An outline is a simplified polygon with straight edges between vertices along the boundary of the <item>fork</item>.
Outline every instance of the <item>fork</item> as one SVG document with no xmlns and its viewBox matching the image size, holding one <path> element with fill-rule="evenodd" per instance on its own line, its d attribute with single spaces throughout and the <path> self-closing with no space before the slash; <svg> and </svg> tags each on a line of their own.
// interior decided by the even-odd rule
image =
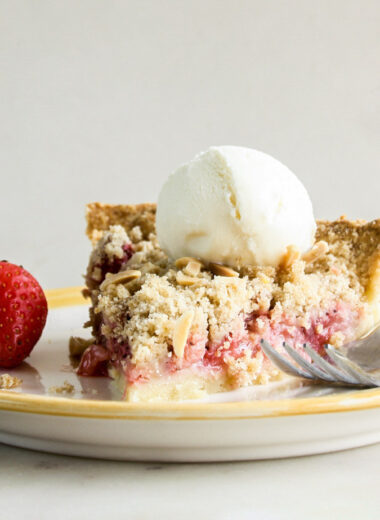
<svg viewBox="0 0 380 520">
<path fill-rule="evenodd" d="M 374 370 L 380 368 L 380 323 L 364 337 L 344 345 L 347 356 L 329 344 L 323 345 L 327 357 L 323 357 L 319 354 L 308 344 L 303 345 L 304 351 L 308 354 L 310 361 L 306 359 L 294 348 L 284 342 L 283 347 L 289 358 L 277 351 L 270 343 L 263 339 L 260 341 L 262 349 L 269 359 L 281 370 L 290 375 L 325 383 L 354 387 L 380 387 L 380 373 L 374 374 L 373 363 L 378 363 Z"/>
</svg>

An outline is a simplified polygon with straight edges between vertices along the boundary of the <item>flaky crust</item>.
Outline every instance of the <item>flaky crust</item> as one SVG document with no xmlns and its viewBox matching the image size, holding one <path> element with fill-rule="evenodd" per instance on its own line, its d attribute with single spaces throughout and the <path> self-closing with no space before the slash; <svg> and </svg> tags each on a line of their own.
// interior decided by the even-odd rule
<svg viewBox="0 0 380 520">
<path fill-rule="evenodd" d="M 316 240 L 325 240 L 329 245 L 330 253 L 352 269 L 355 273 L 366 291 L 367 295 L 370 300 L 376 296 L 380 280 L 380 219 L 368 222 L 362 220 L 352 221 L 348 220 L 344 217 L 334 221 L 318 221 L 318 226 L 316 236 Z"/>
<path fill-rule="evenodd" d="M 105 204 L 98 202 L 94 202 L 86 205 L 86 214 L 87 226 L 86 233 L 94 245 L 101 237 L 104 231 L 108 230 L 111 225 L 121 225 L 128 233 L 134 226 L 139 226 L 143 234 L 143 239 L 148 239 L 150 233 L 155 231 L 155 224 L 156 204 L 150 203 L 145 203 L 134 205 L 117 205 Z"/>
</svg>

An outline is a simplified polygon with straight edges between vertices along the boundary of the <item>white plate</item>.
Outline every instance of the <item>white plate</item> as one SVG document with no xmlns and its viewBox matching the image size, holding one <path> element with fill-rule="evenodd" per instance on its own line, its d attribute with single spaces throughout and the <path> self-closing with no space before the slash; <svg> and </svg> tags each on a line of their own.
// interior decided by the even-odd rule
<svg viewBox="0 0 380 520">
<path fill-rule="evenodd" d="M 229 393 L 201 402 L 158 403 L 148 404 L 122 402 L 113 392 L 110 380 L 106 378 L 78 378 L 70 366 L 68 355 L 68 340 L 71 335 L 83 335 L 82 324 L 87 318 L 87 311 L 78 288 L 48 291 L 49 317 L 43 337 L 26 363 L 10 372 L 23 379 L 22 387 L 12 391 L 0 390 L 0 441 L 20 447 L 72 455 L 115 459 L 165 461 L 218 461 L 273 458 L 328 452 L 380 442 L 380 389 L 353 391 L 314 387 L 300 387 L 298 382 L 287 387 L 276 385 Z M 53 386 L 61 386 L 65 380 L 74 385 L 75 391 L 66 397 L 60 397 L 48 390 Z"/>
</svg>

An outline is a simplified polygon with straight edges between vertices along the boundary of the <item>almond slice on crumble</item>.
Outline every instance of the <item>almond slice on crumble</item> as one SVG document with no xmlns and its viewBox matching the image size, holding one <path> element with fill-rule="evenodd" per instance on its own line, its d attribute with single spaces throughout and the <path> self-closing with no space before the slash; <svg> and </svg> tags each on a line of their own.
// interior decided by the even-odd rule
<svg viewBox="0 0 380 520">
<path fill-rule="evenodd" d="M 187 275 L 192 276 L 196 276 L 200 273 L 202 266 L 202 265 L 200 262 L 196 261 L 191 261 L 183 268 L 183 272 Z"/>
<path fill-rule="evenodd" d="M 314 262 L 323 256 L 328 252 L 329 248 L 329 247 L 326 241 L 321 240 L 316 243 L 311 249 L 302 255 L 302 259 L 306 262 L 310 263 Z"/>
<path fill-rule="evenodd" d="M 200 282 L 200 279 L 196 277 L 189 276 L 185 274 L 181 271 L 179 271 L 176 276 L 176 280 L 179 285 L 184 286 L 191 286 L 196 284 Z"/>
<path fill-rule="evenodd" d="M 194 310 L 188 310 L 176 321 L 173 334 L 173 349 L 176 356 L 181 364 L 183 357 L 185 348 L 189 334 L 190 330 L 194 317 Z"/>
<path fill-rule="evenodd" d="M 114 274 L 108 274 L 103 282 L 100 286 L 101 290 L 105 290 L 109 286 L 112 284 L 125 283 L 135 280 L 141 277 L 141 271 L 135 270 L 127 270 Z"/>
<path fill-rule="evenodd" d="M 301 255 L 299 250 L 293 245 L 291 245 L 286 248 L 286 251 L 283 256 L 280 263 L 280 269 L 287 269 L 295 262 L 299 259 Z"/>
<path fill-rule="evenodd" d="M 200 268 L 204 267 L 204 263 L 199 260 L 193 257 L 180 257 L 175 261 L 175 265 L 178 269 L 182 269 L 186 267 L 189 263 L 198 263 Z"/>
<path fill-rule="evenodd" d="M 209 266 L 211 271 L 214 275 L 228 277 L 239 277 L 239 273 L 233 269 L 227 266 L 220 264 L 214 263 L 210 263 Z"/>
<path fill-rule="evenodd" d="M 196 277 L 204 266 L 203 262 L 195 258 L 191 257 L 181 257 L 175 261 L 175 265 L 178 269 L 182 270 L 184 274 L 192 277 Z"/>
</svg>

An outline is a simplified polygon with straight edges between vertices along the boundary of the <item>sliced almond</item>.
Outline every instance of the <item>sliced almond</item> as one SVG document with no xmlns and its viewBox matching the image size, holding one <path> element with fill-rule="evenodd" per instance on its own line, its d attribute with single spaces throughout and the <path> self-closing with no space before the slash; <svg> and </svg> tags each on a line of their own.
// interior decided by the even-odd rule
<svg viewBox="0 0 380 520">
<path fill-rule="evenodd" d="M 239 277 L 239 273 L 233 269 L 224 265 L 215 263 L 211 263 L 210 262 L 209 267 L 212 273 L 215 275 L 227 277 Z"/>
<path fill-rule="evenodd" d="M 313 262 L 325 255 L 328 252 L 329 248 L 328 243 L 324 241 L 318 241 L 310 250 L 303 254 L 302 259 L 306 262 Z"/>
<path fill-rule="evenodd" d="M 102 283 L 100 287 L 101 290 L 105 290 L 109 285 L 114 284 L 123 283 L 127 283 L 133 280 L 137 279 L 141 277 L 141 272 L 137 270 L 128 270 L 113 274 L 107 274 L 106 279 Z"/>
<path fill-rule="evenodd" d="M 196 284 L 200 281 L 199 278 L 193 277 L 186 275 L 181 271 L 179 271 L 176 276 L 176 280 L 179 285 L 186 286 L 191 286 Z"/>
<path fill-rule="evenodd" d="M 286 251 L 283 256 L 279 264 L 280 268 L 285 269 L 289 268 L 295 261 L 299 259 L 301 255 L 299 250 L 293 245 L 289 245 L 291 246 L 287 246 Z"/>
<path fill-rule="evenodd" d="M 187 266 L 190 262 L 198 263 L 200 266 L 200 268 L 205 266 L 204 265 L 200 260 L 192 257 L 180 257 L 182 258 L 178 258 L 175 262 L 175 266 L 179 269 L 182 269 Z"/>
<path fill-rule="evenodd" d="M 195 260 L 196 261 L 191 260 L 183 269 L 183 272 L 187 275 L 192 276 L 196 276 L 199 274 L 202 267 L 202 264 L 199 262 Z"/>
<path fill-rule="evenodd" d="M 176 322 L 174 327 L 173 338 L 173 349 L 176 356 L 179 360 L 182 360 L 184 353 L 185 348 L 194 316 L 194 310 L 189 310 L 184 312 L 180 318 Z"/>
</svg>

